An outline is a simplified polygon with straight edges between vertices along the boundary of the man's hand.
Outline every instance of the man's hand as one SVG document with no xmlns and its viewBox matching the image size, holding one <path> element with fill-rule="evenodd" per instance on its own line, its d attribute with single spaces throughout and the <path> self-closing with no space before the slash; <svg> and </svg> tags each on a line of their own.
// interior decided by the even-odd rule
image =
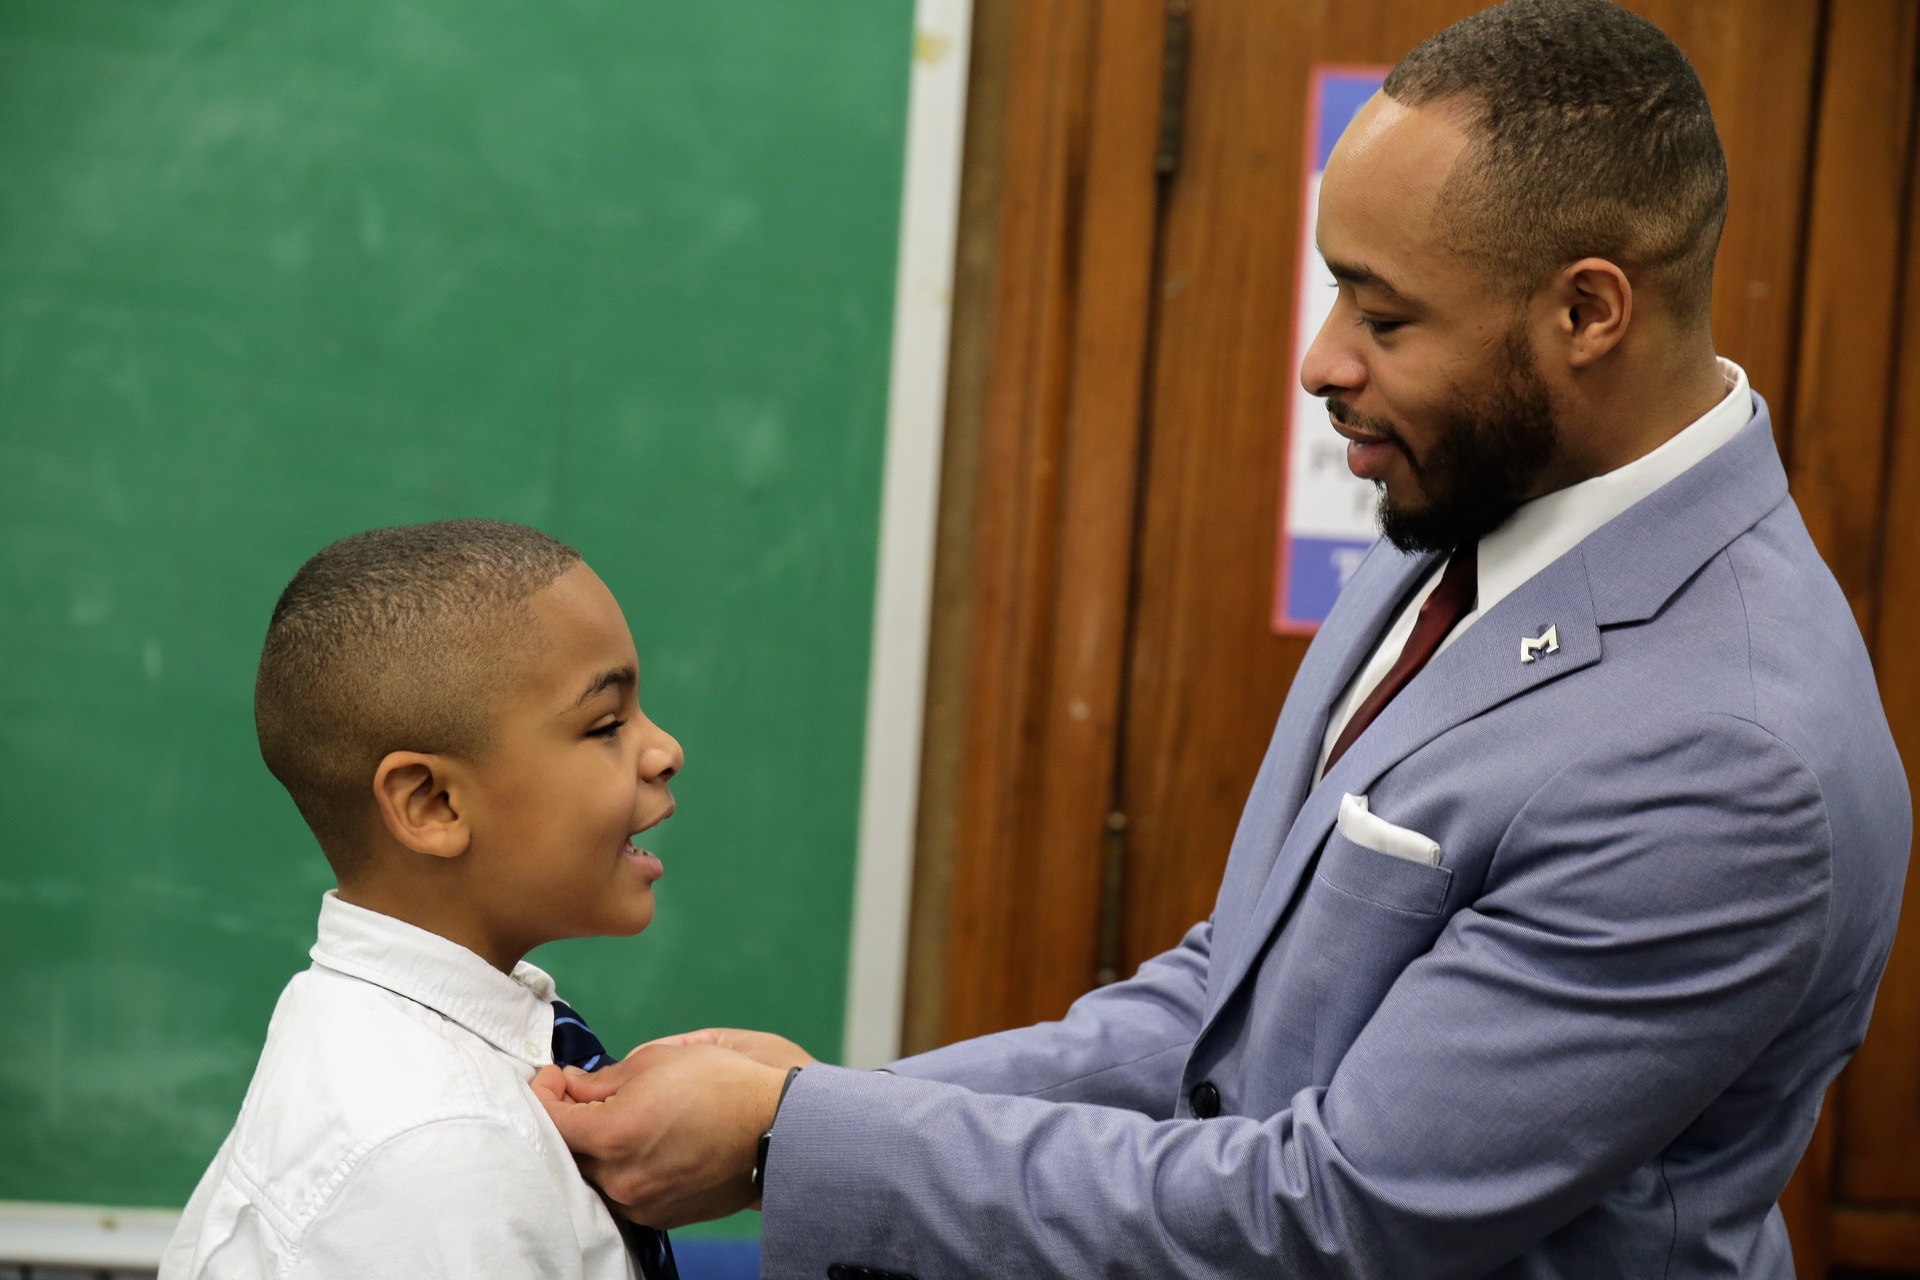
<svg viewBox="0 0 1920 1280">
<path fill-rule="evenodd" d="M 759 1196 L 750 1179 L 760 1137 L 772 1124 L 787 1071 L 712 1044 L 651 1044 L 637 1049 L 623 1061 L 595 1074 L 544 1067 L 531 1084 L 585 1174 L 626 1217 L 649 1226 L 672 1228 L 729 1214 L 755 1204 Z M 605 1100 L 578 1101 L 583 1089 Z"/>
<path fill-rule="evenodd" d="M 812 1065 L 816 1060 L 812 1055 L 792 1041 L 772 1033 L 730 1028 L 710 1028 L 662 1038 L 648 1043 L 664 1045 L 710 1045 L 732 1050 L 763 1064 L 785 1071 L 792 1067 Z"/>
</svg>

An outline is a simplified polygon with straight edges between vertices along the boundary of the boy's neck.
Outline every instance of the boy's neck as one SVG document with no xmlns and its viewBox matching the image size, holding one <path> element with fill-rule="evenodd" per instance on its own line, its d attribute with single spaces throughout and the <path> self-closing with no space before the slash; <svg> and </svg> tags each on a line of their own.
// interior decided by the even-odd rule
<svg viewBox="0 0 1920 1280">
<path fill-rule="evenodd" d="M 532 947 L 512 944 L 496 937 L 461 894 L 446 891 L 452 886 L 435 886 L 436 892 L 422 892 L 423 885 L 399 884 L 377 877 L 352 877 L 338 880 L 338 896 L 347 903 L 391 917 L 457 943 L 473 952 L 502 973 L 510 974 Z"/>
</svg>

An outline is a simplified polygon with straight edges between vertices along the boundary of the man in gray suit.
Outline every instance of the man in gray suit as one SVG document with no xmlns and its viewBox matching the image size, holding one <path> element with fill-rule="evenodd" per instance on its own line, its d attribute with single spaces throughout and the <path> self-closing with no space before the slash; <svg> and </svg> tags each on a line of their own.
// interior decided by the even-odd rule
<svg viewBox="0 0 1920 1280">
<path fill-rule="evenodd" d="M 1862 641 L 1789 496 L 1765 406 L 1710 342 L 1710 271 L 1727 201 L 1724 157 L 1694 71 L 1661 32 L 1603 0 L 1516 0 L 1443 31 L 1404 59 L 1343 137 L 1325 171 L 1317 234 L 1340 294 L 1302 370 L 1348 440 L 1350 467 L 1379 485 L 1384 538 L 1351 580 L 1300 668 L 1239 828 L 1214 912 L 1173 950 L 1077 1002 L 1064 1020 L 955 1045 L 871 1074 L 822 1065 L 778 1037 L 718 1030 L 647 1048 L 597 1077 L 536 1082 L 587 1173 L 639 1220 L 665 1227 L 762 1201 L 765 1276 L 1790 1277 L 1793 1263 L 1776 1201 L 1810 1136 L 1824 1089 L 1860 1042 L 1892 936 L 1911 833 L 1910 801 Z"/>
</svg>

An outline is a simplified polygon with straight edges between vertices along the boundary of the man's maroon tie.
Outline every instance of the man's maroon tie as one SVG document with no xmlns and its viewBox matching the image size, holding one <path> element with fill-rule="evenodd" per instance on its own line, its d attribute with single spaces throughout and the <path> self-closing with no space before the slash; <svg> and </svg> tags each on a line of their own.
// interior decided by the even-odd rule
<svg viewBox="0 0 1920 1280">
<path fill-rule="evenodd" d="M 1396 662 L 1351 716 L 1328 755 L 1322 774 L 1330 773 L 1339 759 L 1398 693 L 1423 668 L 1457 624 L 1474 608 L 1477 596 L 1477 544 L 1469 544 L 1455 551 L 1435 588 L 1420 607 L 1413 630 Z"/>
</svg>

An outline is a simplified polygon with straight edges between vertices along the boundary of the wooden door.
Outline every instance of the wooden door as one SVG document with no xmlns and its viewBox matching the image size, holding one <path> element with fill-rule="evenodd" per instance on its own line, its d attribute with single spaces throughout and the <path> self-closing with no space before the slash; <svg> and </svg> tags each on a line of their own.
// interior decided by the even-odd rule
<svg viewBox="0 0 1920 1280">
<path fill-rule="evenodd" d="M 915 933 L 944 941 L 909 1019 L 928 1043 L 1057 1015 L 1076 994 L 1164 949 L 1210 910 L 1238 815 L 1306 642 L 1270 630 L 1309 69 L 1315 64 L 1390 64 L 1425 36 L 1481 6 L 1474 0 L 1277 4 L 1270 0 L 1046 0 L 1008 8 L 996 255 L 981 313 L 992 335 L 973 432 L 972 506 L 948 516 L 942 571 L 965 559 L 964 604 L 945 615 L 968 640 L 950 647 L 952 712 L 929 758 L 955 761 L 950 786 L 930 778 L 929 863 Z M 1920 647 L 1906 640 L 1920 619 L 1920 394 L 1895 397 L 1898 344 L 1920 361 L 1920 324 L 1899 331 L 1920 290 L 1896 271 L 1910 238 L 1916 7 L 1906 0 L 1629 0 L 1680 43 L 1702 75 L 1727 149 L 1733 197 L 1714 290 L 1716 341 L 1768 399 L 1801 506 L 1870 637 L 1906 759 L 1920 764 Z M 1874 1030 L 1786 1201 L 1803 1276 L 1825 1274 L 1828 1264 L 1920 1267 L 1920 966 L 1911 926 L 1890 970 Z"/>
</svg>

